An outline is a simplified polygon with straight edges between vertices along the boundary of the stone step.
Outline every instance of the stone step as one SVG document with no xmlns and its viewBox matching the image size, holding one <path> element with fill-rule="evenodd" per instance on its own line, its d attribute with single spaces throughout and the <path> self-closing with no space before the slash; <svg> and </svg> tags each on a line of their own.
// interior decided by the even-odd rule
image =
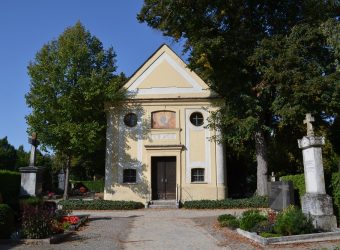
<svg viewBox="0 0 340 250">
<path fill-rule="evenodd" d="M 178 208 L 176 201 L 177 200 L 154 200 L 150 202 L 149 208 L 171 208 L 175 209 Z"/>
</svg>

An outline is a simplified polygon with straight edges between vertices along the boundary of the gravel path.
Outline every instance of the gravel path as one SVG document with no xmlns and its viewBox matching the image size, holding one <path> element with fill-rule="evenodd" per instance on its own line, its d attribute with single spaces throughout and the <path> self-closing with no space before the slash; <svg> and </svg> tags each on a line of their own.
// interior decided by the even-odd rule
<svg viewBox="0 0 340 250">
<path fill-rule="evenodd" d="M 336 246 L 340 246 L 340 241 L 334 241 L 287 245 L 270 246 L 264 247 L 249 240 L 239 235 L 234 231 L 218 227 L 216 220 L 217 215 L 228 213 L 238 215 L 244 210 L 189 210 L 179 209 L 165 210 L 141 209 L 143 210 L 125 211 L 88 211 L 78 212 L 78 214 L 90 214 L 90 222 L 74 235 L 67 240 L 59 244 L 52 245 L 39 243 L 40 244 L 33 243 L 17 245 L 0 245 L 0 249 L 31 250 L 53 249 L 57 250 L 80 249 L 92 249 L 96 250 L 105 249 L 128 249 L 126 250 L 136 249 L 140 250 L 147 249 L 207 249 L 212 250 L 219 249 L 242 250 L 265 249 L 278 249 L 282 250 L 291 249 L 328 249 L 333 250 Z"/>
</svg>

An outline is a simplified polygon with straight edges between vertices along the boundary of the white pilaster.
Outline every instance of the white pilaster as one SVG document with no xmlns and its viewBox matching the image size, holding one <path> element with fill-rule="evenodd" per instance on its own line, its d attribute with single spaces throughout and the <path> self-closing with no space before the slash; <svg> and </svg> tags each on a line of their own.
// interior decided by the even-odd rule
<svg viewBox="0 0 340 250">
<path fill-rule="evenodd" d="M 222 185 L 225 184 L 225 157 L 224 146 L 223 142 L 221 142 L 217 141 L 221 138 L 221 134 L 220 130 L 217 130 L 216 133 L 217 140 L 216 143 L 216 164 L 217 170 L 216 168 L 217 174 L 217 183 L 218 185 Z"/>
</svg>

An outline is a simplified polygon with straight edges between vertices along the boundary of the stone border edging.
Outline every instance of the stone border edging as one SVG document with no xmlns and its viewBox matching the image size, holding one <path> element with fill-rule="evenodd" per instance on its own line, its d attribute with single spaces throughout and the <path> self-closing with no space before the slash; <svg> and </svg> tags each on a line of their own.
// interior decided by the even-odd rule
<svg viewBox="0 0 340 250">
<path fill-rule="evenodd" d="M 259 243 L 263 245 L 273 244 L 278 243 L 290 243 L 294 242 L 294 243 L 310 241 L 321 240 L 319 241 L 326 240 L 340 239 L 340 231 L 338 228 L 336 231 L 332 232 L 319 233 L 309 234 L 296 235 L 288 236 L 275 237 L 265 238 L 253 232 L 250 232 L 237 228 L 237 232 L 241 235 Z"/>
</svg>

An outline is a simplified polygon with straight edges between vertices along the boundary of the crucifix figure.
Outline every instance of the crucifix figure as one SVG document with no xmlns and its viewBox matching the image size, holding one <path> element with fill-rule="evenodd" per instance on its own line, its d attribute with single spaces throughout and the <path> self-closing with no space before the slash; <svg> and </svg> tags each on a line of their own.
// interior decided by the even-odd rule
<svg viewBox="0 0 340 250">
<path fill-rule="evenodd" d="M 307 136 L 314 136 L 314 134 L 312 122 L 314 122 L 315 121 L 313 116 L 309 113 L 306 114 L 306 118 L 303 122 L 305 123 L 303 124 L 307 124 Z"/>
<path fill-rule="evenodd" d="M 29 166 L 33 167 L 35 166 L 36 156 L 36 151 L 37 147 L 39 144 L 40 143 L 38 139 L 37 140 L 37 135 L 34 131 L 31 136 L 31 137 L 28 138 L 28 142 L 32 145 L 31 148 L 30 159 Z"/>
</svg>

